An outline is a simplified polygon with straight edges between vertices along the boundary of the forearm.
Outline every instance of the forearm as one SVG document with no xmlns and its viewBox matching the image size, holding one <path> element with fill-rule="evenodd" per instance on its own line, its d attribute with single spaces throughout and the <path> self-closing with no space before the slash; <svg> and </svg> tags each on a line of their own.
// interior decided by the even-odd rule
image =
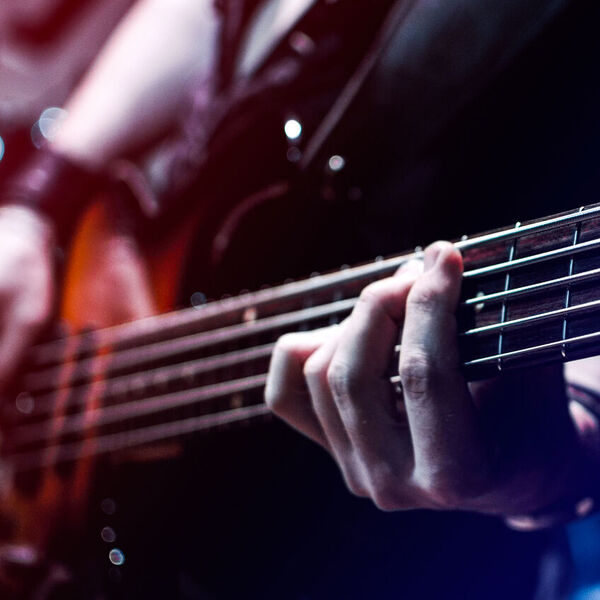
<svg viewBox="0 0 600 600">
<path fill-rule="evenodd" d="M 52 142 L 54 149 L 76 162 L 93 169 L 97 169 L 158 133 L 173 117 L 185 96 L 185 91 L 191 77 L 200 78 L 208 75 L 213 60 L 217 23 L 212 0 L 140 0 L 120 24 L 84 79 L 66 105 L 68 115 Z"/>
</svg>

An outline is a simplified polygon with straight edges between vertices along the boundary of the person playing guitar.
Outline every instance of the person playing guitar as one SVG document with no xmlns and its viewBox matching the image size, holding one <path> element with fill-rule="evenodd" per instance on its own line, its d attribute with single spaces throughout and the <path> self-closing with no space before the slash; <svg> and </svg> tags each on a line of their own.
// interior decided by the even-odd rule
<svg viewBox="0 0 600 600">
<path fill-rule="evenodd" d="M 369 114 L 376 131 L 390 112 L 366 113 L 363 107 L 373 89 L 390 91 L 377 77 L 395 81 L 394 94 L 382 100 L 387 109 L 393 104 L 402 141 L 386 139 L 374 154 L 396 172 L 376 184 L 393 186 L 406 202 L 398 211 L 411 225 L 395 236 L 408 245 L 429 211 L 425 199 L 414 200 L 433 179 L 429 153 L 462 117 L 462 110 L 482 94 L 558 18 L 578 20 L 585 11 L 576 1 L 563 16 L 567 2 L 476 2 L 465 0 L 442 6 L 419 1 L 387 2 L 376 8 L 344 2 L 234 3 L 144 0 L 124 21 L 66 108 L 69 115 L 47 147 L 7 187 L 0 212 L 0 296 L 3 318 L 0 333 L 0 380 L 6 388 L 52 312 L 56 299 L 53 258 L 55 241 L 73 248 L 62 311 L 74 327 L 104 327 L 171 309 L 164 265 L 148 268 L 138 254 L 138 242 L 152 253 L 153 236 L 163 227 L 175 255 L 188 245 L 184 206 L 192 190 L 201 196 L 197 209 L 200 227 L 216 226 L 218 233 L 201 252 L 225 270 L 231 266 L 231 230 L 240 230 L 244 242 L 246 215 L 283 198 L 299 199 L 319 188 L 318 202 L 306 201 L 307 220 L 326 212 L 321 225 L 330 225 L 341 210 L 335 199 L 344 196 L 342 224 L 364 214 L 364 225 L 391 212 L 388 205 L 359 205 L 370 187 L 345 180 L 345 167 L 357 154 L 336 152 L 336 131 L 363 148 L 355 177 L 377 178 L 373 158 L 365 155 L 360 118 L 348 125 L 347 117 Z M 597 477 L 598 424 L 592 405 L 598 385 L 598 358 L 570 364 L 565 371 L 575 395 L 568 402 L 562 372 L 555 368 L 468 386 L 459 368 L 456 311 L 463 267 L 461 255 L 452 245 L 438 242 L 392 276 L 365 287 L 350 316 L 338 325 L 284 336 L 275 347 L 266 387 L 267 404 L 288 422 L 327 449 L 336 460 L 352 493 L 370 498 L 383 510 L 418 508 L 471 511 L 502 516 L 515 527 L 532 528 L 587 514 L 594 508 Z M 146 179 L 123 157 L 163 129 L 191 71 L 198 84 L 193 113 L 181 138 L 157 148 Z M 138 221 L 137 240 L 114 221 L 114 205 L 93 208 L 80 223 L 90 189 L 96 189 L 109 166 L 121 197 L 137 196 L 145 214 Z M 244 164 L 261 132 L 272 133 L 276 128 L 282 136 L 258 149 L 282 156 L 275 184 L 268 185 L 259 164 Z M 344 19 L 347 29 L 331 50 L 328 26 Z M 400 335 L 399 380 L 393 386 L 388 373 Z M 299 89 L 320 108 L 300 118 L 304 103 L 293 100 Z M 508 397 L 520 416 L 508 419 L 501 405 Z M 308 95 L 322 73 L 326 84 L 313 96 Z M 268 22 L 272 37 L 255 34 Z M 217 290 L 221 272 L 205 288 Z M 235 163 L 236 177 L 222 168 Z M 216 52 L 219 35 L 226 51 Z M 152 282 L 160 293 L 151 298 Z M 50 477 L 49 489 L 60 485 Z M 292 247 L 301 235 L 286 241 Z"/>
</svg>

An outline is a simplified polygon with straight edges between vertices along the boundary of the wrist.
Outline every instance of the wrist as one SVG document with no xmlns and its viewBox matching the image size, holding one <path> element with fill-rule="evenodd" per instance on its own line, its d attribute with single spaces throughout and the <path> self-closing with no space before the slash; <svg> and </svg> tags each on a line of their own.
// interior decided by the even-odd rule
<svg viewBox="0 0 600 600">
<path fill-rule="evenodd" d="M 34 157 L 3 185 L 1 203 L 4 208 L 13 207 L 20 207 L 29 213 L 38 215 L 38 222 L 45 222 L 45 227 L 52 229 L 56 242 L 63 247 L 68 245 L 77 224 L 94 194 L 103 183 L 103 177 L 97 172 L 91 171 L 46 147 L 35 153 Z"/>
</svg>

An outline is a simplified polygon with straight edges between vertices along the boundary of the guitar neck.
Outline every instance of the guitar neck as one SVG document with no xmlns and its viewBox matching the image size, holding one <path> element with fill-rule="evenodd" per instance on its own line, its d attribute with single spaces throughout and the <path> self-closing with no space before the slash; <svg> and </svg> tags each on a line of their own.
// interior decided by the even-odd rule
<svg viewBox="0 0 600 600">
<path fill-rule="evenodd" d="M 9 451 L 18 467 L 23 469 L 169 440 L 266 415 L 262 393 L 271 352 L 277 338 L 285 332 L 313 329 L 339 322 L 349 314 L 361 289 L 371 282 L 390 275 L 406 261 L 421 254 L 419 249 L 412 253 L 386 259 L 295 282 L 116 327 L 57 340 L 34 348 L 24 382 L 25 392 L 19 395 L 7 418 L 17 422 Z M 486 377 L 507 369 L 590 356 L 600 351 L 600 235 L 600 206 L 589 207 L 455 242 L 465 263 L 462 294 L 458 311 L 460 341 L 464 372 L 469 379 Z M 60 416 L 60 432 L 55 427 L 57 412 Z"/>
</svg>

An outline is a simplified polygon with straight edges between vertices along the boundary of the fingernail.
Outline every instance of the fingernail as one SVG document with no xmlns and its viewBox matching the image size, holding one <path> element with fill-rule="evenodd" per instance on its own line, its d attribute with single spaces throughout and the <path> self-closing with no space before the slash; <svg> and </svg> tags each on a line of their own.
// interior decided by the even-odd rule
<svg viewBox="0 0 600 600">
<path fill-rule="evenodd" d="M 441 253 L 441 248 L 439 244 L 430 245 L 425 251 L 424 260 L 424 270 L 427 271 L 433 268 L 439 257 Z"/>
</svg>

